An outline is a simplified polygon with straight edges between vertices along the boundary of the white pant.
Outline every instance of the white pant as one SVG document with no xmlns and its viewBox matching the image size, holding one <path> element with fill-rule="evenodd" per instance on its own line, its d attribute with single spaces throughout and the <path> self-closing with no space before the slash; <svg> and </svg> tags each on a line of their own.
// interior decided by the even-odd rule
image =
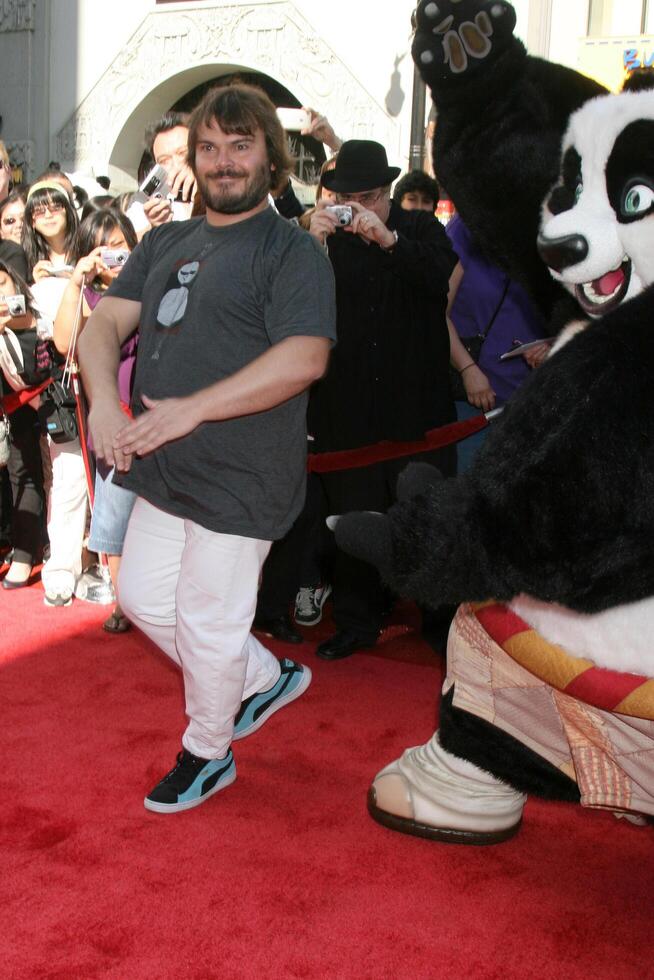
<svg viewBox="0 0 654 980">
<path fill-rule="evenodd" d="M 59 592 L 68 589 L 73 590 L 81 573 L 82 549 L 86 526 L 87 504 L 87 486 L 85 469 L 79 440 L 61 444 L 55 443 L 48 438 L 48 444 L 52 467 L 52 480 L 48 508 L 48 533 L 50 545 L 50 557 L 42 571 L 42 581 L 45 591 Z"/>
<path fill-rule="evenodd" d="M 119 577 L 120 604 L 126 615 L 183 670 L 188 726 L 181 741 L 187 750 L 203 758 L 223 758 L 232 740 L 234 719 L 242 700 L 273 685 L 281 674 L 278 660 L 249 633 L 254 614 L 260 573 L 271 542 L 209 531 L 194 522 L 170 515 L 138 497 L 127 530 Z"/>
</svg>

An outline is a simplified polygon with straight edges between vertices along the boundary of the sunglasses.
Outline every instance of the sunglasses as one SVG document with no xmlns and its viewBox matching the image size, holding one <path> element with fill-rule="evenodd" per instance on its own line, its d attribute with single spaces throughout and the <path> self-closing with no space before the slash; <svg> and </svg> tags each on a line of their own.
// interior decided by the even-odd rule
<svg viewBox="0 0 654 980">
<path fill-rule="evenodd" d="M 44 204 L 34 206 L 32 210 L 32 218 L 41 218 L 48 212 L 51 214 L 61 213 L 64 209 L 64 204 L 56 202 Z"/>
</svg>

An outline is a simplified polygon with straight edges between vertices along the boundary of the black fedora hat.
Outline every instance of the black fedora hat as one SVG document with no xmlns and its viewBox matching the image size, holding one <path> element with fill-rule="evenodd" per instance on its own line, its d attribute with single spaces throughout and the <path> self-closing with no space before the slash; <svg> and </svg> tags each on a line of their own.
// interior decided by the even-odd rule
<svg viewBox="0 0 654 980">
<path fill-rule="evenodd" d="M 389 167 L 386 152 L 383 146 L 375 141 L 363 140 L 350 140 L 343 143 L 338 153 L 335 168 L 323 174 L 322 186 L 338 193 L 354 193 L 363 192 L 388 185 L 400 174 L 401 168 Z"/>
</svg>

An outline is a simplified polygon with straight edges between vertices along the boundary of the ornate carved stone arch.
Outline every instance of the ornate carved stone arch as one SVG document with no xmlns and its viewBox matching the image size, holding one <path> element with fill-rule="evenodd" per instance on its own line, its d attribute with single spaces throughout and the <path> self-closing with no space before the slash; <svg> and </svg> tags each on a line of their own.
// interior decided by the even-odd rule
<svg viewBox="0 0 654 980">
<path fill-rule="evenodd" d="M 260 71 L 278 80 L 303 103 L 327 112 L 337 132 L 348 138 L 374 138 L 385 144 L 391 155 L 399 151 L 397 125 L 291 3 L 282 1 L 246 5 L 194 7 L 185 12 L 160 10 L 151 12 L 56 137 L 61 164 L 77 171 L 110 164 L 115 175 L 135 176 L 142 149 L 143 128 L 197 84 L 233 70 Z"/>
</svg>

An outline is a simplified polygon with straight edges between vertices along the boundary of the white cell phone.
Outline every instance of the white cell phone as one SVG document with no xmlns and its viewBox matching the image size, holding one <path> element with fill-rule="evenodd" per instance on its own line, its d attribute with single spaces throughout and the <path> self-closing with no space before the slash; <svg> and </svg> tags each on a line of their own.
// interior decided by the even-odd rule
<svg viewBox="0 0 654 980">
<path fill-rule="evenodd" d="M 277 114 L 283 128 L 288 131 L 300 131 L 307 128 L 310 124 L 311 120 L 310 113 L 306 110 L 301 108 L 277 107 Z"/>
<path fill-rule="evenodd" d="M 48 275 L 54 277 L 68 277 L 72 274 L 74 270 L 74 266 L 70 265 L 65 265 L 59 267 L 48 270 Z"/>
<path fill-rule="evenodd" d="M 542 339 L 531 341 L 512 348 L 508 351 L 501 355 L 500 354 L 499 360 L 504 361 L 518 357 L 525 353 L 527 351 L 548 342 L 546 337 Z"/>
<path fill-rule="evenodd" d="M 171 189 L 168 183 L 168 179 L 166 171 L 161 165 L 155 164 L 151 170 L 150 170 L 133 196 L 132 202 L 137 202 L 143 204 L 151 198 L 164 199 L 171 200 Z"/>
<path fill-rule="evenodd" d="M 139 187 L 139 191 L 144 194 L 147 198 L 156 197 L 164 198 L 170 193 L 170 189 L 168 185 L 167 174 L 166 170 L 161 165 L 155 164 Z"/>
</svg>

